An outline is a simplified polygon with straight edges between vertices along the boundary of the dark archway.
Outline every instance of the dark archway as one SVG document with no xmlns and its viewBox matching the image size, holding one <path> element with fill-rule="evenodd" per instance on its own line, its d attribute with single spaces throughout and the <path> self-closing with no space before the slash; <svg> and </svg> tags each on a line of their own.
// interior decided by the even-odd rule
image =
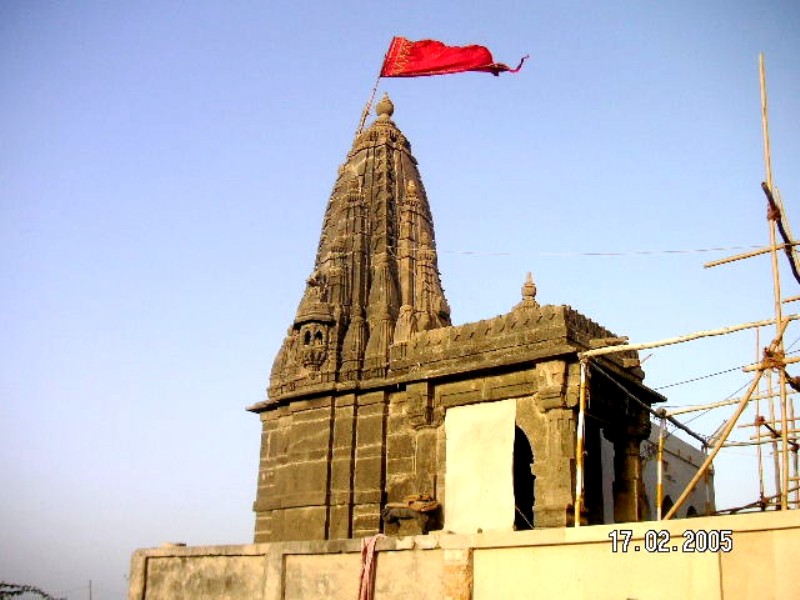
<svg viewBox="0 0 800 600">
<path fill-rule="evenodd" d="M 513 458 L 513 481 L 515 506 L 514 525 L 515 530 L 526 530 L 533 529 L 534 521 L 534 513 L 533 508 L 535 500 L 534 490 L 535 478 L 532 471 L 534 460 L 531 445 L 526 435 L 520 428 L 515 426 L 515 432 Z"/>
</svg>

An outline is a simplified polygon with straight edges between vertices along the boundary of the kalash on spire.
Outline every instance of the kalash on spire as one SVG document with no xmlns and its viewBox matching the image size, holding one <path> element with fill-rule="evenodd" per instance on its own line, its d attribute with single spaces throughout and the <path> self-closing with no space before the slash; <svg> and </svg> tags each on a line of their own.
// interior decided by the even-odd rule
<svg viewBox="0 0 800 600">
<path fill-rule="evenodd" d="M 376 107 L 377 120 L 357 136 L 338 177 L 326 209 L 314 269 L 306 282 L 306 288 L 294 320 L 275 360 L 271 375 L 268 402 L 277 402 L 313 388 L 388 376 L 391 346 L 406 342 L 414 332 L 450 325 L 450 310 L 444 295 L 438 270 L 432 216 L 410 143 L 392 120 L 394 105 L 385 93 Z"/>
</svg>

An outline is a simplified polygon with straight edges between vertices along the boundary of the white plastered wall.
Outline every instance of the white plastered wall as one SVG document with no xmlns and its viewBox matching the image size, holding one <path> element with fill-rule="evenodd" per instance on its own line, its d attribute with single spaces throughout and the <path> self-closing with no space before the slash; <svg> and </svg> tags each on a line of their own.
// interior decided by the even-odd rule
<svg viewBox="0 0 800 600">
<path fill-rule="evenodd" d="M 448 408 L 445 417 L 446 453 L 446 475 L 445 530 L 457 533 L 474 533 L 478 531 L 512 531 L 514 522 L 513 460 L 516 410 L 516 399 L 505 400 Z"/>
</svg>

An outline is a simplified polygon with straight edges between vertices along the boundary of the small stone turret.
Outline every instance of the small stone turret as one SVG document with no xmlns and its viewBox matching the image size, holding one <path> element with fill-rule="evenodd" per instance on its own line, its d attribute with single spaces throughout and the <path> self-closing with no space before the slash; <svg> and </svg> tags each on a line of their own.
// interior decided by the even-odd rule
<svg viewBox="0 0 800 600">
<path fill-rule="evenodd" d="M 357 136 L 337 179 L 326 210 L 315 263 L 296 315 L 274 363 L 268 393 L 268 402 L 277 402 L 291 394 L 312 388 L 388 376 L 390 347 L 407 342 L 412 333 L 450 325 L 450 310 L 444 295 L 439 275 L 432 218 L 425 192 L 409 142 L 391 119 L 395 107 L 386 94 L 376 106 L 377 120 Z"/>
</svg>

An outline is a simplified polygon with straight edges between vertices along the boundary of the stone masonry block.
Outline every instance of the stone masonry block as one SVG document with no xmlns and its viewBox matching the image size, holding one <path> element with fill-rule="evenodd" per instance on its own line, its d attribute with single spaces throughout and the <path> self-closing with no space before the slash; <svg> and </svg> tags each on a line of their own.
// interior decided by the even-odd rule
<svg viewBox="0 0 800 600">
<path fill-rule="evenodd" d="M 288 453 L 291 457 L 299 459 L 302 458 L 310 459 L 327 458 L 330 439 L 330 421 L 310 421 L 312 422 L 294 423 L 289 433 L 290 441 L 288 448 Z"/>
<path fill-rule="evenodd" d="M 351 486 L 352 460 L 348 457 L 343 459 L 339 458 L 334 458 L 331 463 L 331 490 L 344 491 L 349 491 Z"/>
<path fill-rule="evenodd" d="M 336 416 L 334 423 L 334 434 L 333 445 L 334 449 L 349 448 L 353 442 L 354 418 L 354 411 L 352 407 L 345 407 L 347 408 L 337 409 Z"/>
<path fill-rule="evenodd" d="M 409 433 L 404 433 L 396 435 L 389 435 L 387 439 L 387 455 L 389 460 L 401 458 L 405 458 L 414 456 L 416 446 L 415 443 L 415 436 Z"/>
<path fill-rule="evenodd" d="M 418 492 L 423 493 L 434 494 L 435 486 L 437 467 L 437 429 L 429 428 L 418 430 L 416 449 L 416 481 Z"/>
<path fill-rule="evenodd" d="M 386 402 L 386 395 L 384 391 L 378 391 L 364 394 L 357 396 L 356 401 L 359 407 L 359 412 L 369 405 L 377 405 L 382 407 Z"/>
<path fill-rule="evenodd" d="M 378 445 L 382 444 L 383 438 L 383 420 L 382 415 L 372 416 L 363 416 L 359 414 L 357 425 L 357 431 L 356 442 L 358 446 L 363 446 Z"/>
<path fill-rule="evenodd" d="M 350 537 L 351 525 L 351 506 L 344 504 L 339 505 L 334 505 L 330 507 L 329 527 L 329 539 L 345 539 Z"/>
<path fill-rule="evenodd" d="M 379 454 L 378 456 L 366 458 L 357 458 L 355 465 L 355 489 L 358 491 L 378 489 L 382 488 L 383 472 L 383 462 L 382 458 Z"/>
<path fill-rule="evenodd" d="M 312 409 L 295 412 L 293 415 L 293 424 L 301 423 L 313 421 L 325 421 L 331 419 L 331 411 L 330 407 Z"/>
</svg>

